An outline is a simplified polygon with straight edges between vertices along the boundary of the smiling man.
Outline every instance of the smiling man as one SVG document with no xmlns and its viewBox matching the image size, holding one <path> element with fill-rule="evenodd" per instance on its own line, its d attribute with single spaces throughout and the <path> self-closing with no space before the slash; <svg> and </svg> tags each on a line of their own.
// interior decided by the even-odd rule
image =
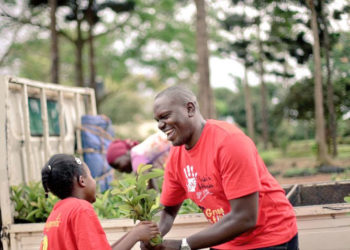
<svg viewBox="0 0 350 250">
<path fill-rule="evenodd" d="M 159 227 L 163 236 L 172 228 L 174 220 L 183 201 L 188 198 L 192 199 L 202 210 L 207 219 L 213 224 L 209 227 L 182 240 L 167 240 L 157 249 L 197 249 L 211 247 L 211 249 L 283 249 L 294 250 L 298 249 L 298 241 L 296 219 L 293 209 L 286 197 L 284 191 L 268 171 L 257 151 L 253 141 L 234 125 L 222 121 L 212 120 L 205 120 L 200 113 L 195 95 L 186 88 L 175 86 L 160 92 L 156 97 L 154 103 L 154 117 L 158 123 L 159 129 L 165 133 L 173 145 L 166 165 L 161 202 L 165 207 L 162 212 Z"/>
</svg>

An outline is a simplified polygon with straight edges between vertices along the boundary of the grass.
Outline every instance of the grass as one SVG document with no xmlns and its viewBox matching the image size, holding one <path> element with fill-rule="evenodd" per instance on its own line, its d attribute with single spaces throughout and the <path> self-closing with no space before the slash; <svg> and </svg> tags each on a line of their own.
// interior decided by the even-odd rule
<svg viewBox="0 0 350 250">
<path fill-rule="evenodd" d="M 336 156 L 340 159 L 344 159 L 349 158 L 350 154 L 350 144 L 341 144 L 339 145 L 338 146 L 338 156 Z"/>
<path fill-rule="evenodd" d="M 314 140 L 302 140 L 300 141 L 293 141 L 289 142 L 287 152 L 283 155 L 281 148 L 273 148 L 265 151 L 259 150 L 260 155 L 269 169 L 270 173 L 275 176 L 281 176 L 284 178 L 295 177 L 310 176 L 318 174 L 317 168 L 315 168 L 316 160 L 316 145 Z M 335 159 L 335 161 L 340 163 L 342 168 L 349 168 L 350 166 L 350 144 L 338 144 L 338 155 Z M 340 174 L 334 174 L 332 179 L 350 179 L 350 168 L 344 173 Z"/>
</svg>

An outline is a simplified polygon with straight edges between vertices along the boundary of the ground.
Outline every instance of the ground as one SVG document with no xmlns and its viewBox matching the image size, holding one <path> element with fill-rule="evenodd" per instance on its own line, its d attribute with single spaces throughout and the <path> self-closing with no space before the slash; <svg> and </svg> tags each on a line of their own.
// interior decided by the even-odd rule
<svg viewBox="0 0 350 250">
<path fill-rule="evenodd" d="M 330 174 L 325 174 L 319 173 L 314 175 L 308 176 L 288 177 L 290 178 L 283 177 L 283 173 L 287 170 L 293 168 L 297 169 L 310 168 L 314 168 L 316 164 L 315 159 L 311 157 L 306 157 L 302 158 L 282 158 L 274 160 L 273 164 L 268 167 L 269 171 L 273 173 L 279 172 L 281 173 L 274 176 L 281 185 L 286 184 L 299 184 L 312 182 L 331 181 L 339 180 L 344 179 L 350 179 L 350 173 Z M 334 160 L 336 165 L 345 168 L 350 168 L 350 157 L 346 157 L 348 158 L 338 159 Z"/>
</svg>

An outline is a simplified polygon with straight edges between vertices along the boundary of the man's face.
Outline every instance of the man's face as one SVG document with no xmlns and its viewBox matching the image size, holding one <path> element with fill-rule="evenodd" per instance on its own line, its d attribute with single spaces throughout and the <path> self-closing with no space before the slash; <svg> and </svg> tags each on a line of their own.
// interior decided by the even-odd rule
<svg viewBox="0 0 350 250">
<path fill-rule="evenodd" d="M 86 164 L 84 163 L 83 162 L 83 167 L 86 174 L 82 177 L 85 178 L 85 182 L 86 184 L 85 189 L 86 187 L 85 192 L 87 199 L 90 203 L 94 203 L 96 200 L 96 182 L 92 176 L 90 171 Z"/>
<path fill-rule="evenodd" d="M 192 136 L 190 118 L 187 110 L 186 105 L 180 102 L 175 98 L 163 95 L 157 98 L 154 103 L 154 108 L 153 108 L 155 120 L 158 122 L 158 128 L 166 134 L 169 141 L 171 141 L 174 146 L 179 146 L 184 144 L 189 145 L 191 141 Z"/>
</svg>

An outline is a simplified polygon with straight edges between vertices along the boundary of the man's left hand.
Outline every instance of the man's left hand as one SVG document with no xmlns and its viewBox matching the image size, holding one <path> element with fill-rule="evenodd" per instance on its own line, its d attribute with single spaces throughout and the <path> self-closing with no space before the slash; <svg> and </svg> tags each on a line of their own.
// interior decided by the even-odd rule
<svg viewBox="0 0 350 250">
<path fill-rule="evenodd" d="M 158 245 L 153 249 L 158 250 L 179 250 L 181 245 L 181 240 L 164 240 L 162 244 L 160 245 Z"/>
</svg>

